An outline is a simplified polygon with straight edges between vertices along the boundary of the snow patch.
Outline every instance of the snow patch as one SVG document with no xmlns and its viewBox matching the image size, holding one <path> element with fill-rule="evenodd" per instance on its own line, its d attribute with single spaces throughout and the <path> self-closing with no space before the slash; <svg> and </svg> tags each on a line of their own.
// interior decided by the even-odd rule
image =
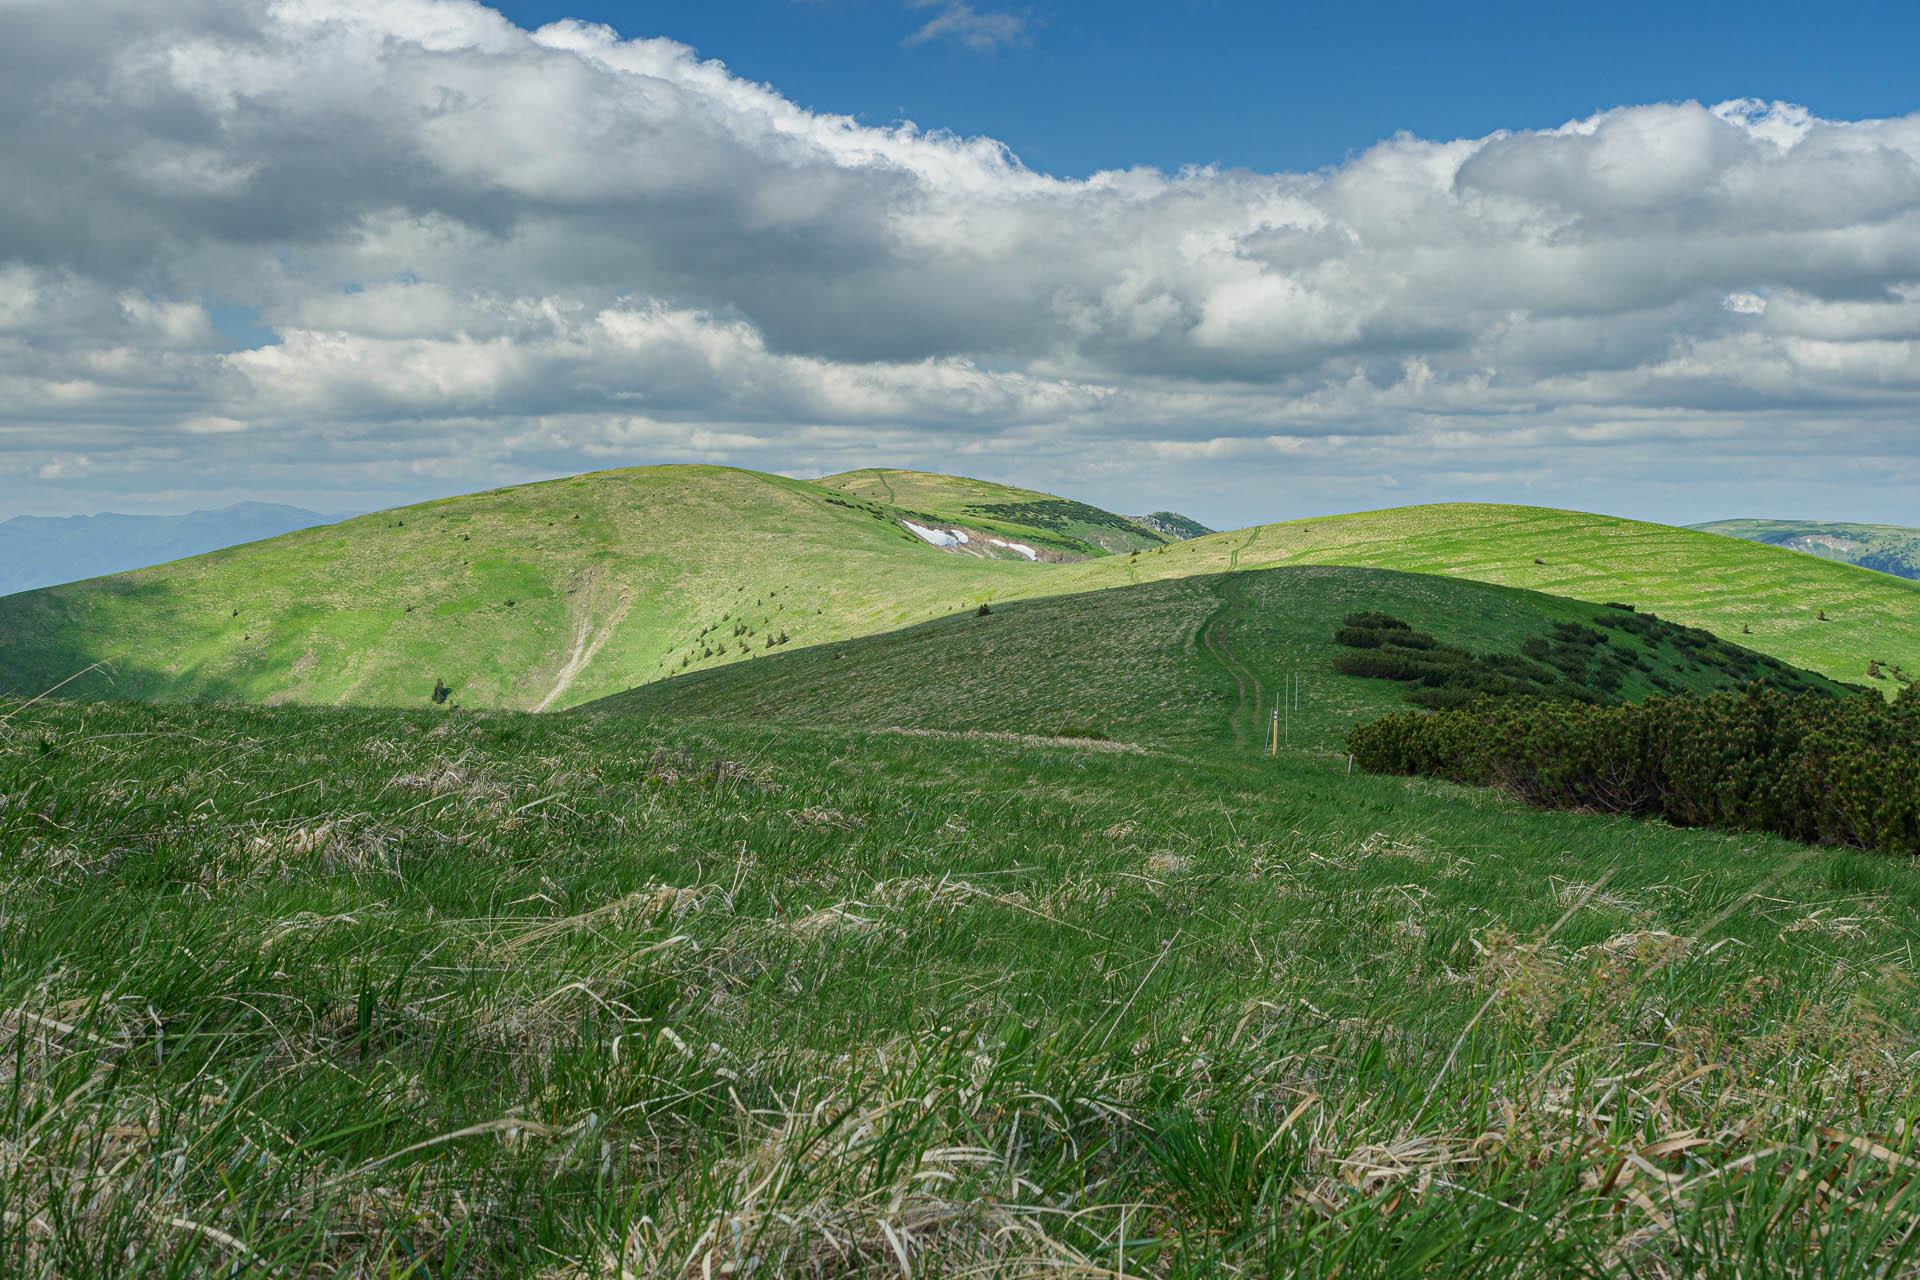
<svg viewBox="0 0 1920 1280">
<path fill-rule="evenodd" d="M 964 536 L 945 530 L 927 528 L 910 521 L 903 520 L 902 524 L 911 532 L 929 544 L 938 547 L 949 547 L 959 545 L 965 541 Z"/>
<path fill-rule="evenodd" d="M 899 522 L 915 536 L 934 547 L 949 548 L 972 545 L 968 533 L 958 529 L 930 528 L 905 519 Z M 995 546 L 1013 551 L 1029 561 L 1038 561 L 1038 554 L 1035 549 L 1027 545 L 990 537 L 985 540 Z"/>
</svg>

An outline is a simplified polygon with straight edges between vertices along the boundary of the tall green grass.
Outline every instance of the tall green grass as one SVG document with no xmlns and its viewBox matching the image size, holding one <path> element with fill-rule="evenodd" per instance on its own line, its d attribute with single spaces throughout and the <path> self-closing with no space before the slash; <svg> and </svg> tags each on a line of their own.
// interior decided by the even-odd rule
<svg viewBox="0 0 1920 1280">
<path fill-rule="evenodd" d="M 265 1275 L 500 1276 L 1914 1275 L 1917 1016 L 1909 958 L 1920 889 L 1908 864 L 1742 837 L 1525 809 L 1485 791 L 1348 774 L 1333 759 L 1036 742 L 982 731 L 886 732 L 635 718 L 104 704 L 0 702 L 0 1273 L 32 1277 Z"/>
</svg>

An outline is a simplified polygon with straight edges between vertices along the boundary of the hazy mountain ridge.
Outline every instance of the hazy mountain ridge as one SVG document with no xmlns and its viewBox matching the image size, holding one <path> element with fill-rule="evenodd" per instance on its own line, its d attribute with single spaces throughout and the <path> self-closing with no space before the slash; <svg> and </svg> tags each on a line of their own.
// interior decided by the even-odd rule
<svg viewBox="0 0 1920 1280">
<path fill-rule="evenodd" d="M 150 516 L 115 513 L 62 517 L 19 516 L 0 522 L 0 596 L 160 564 L 337 521 L 340 517 L 291 506 L 248 501 L 225 508 L 168 516 Z"/>
<path fill-rule="evenodd" d="M 1920 529 L 1892 525 L 1762 519 L 1733 519 L 1688 526 L 1693 529 L 1776 546 L 1909 579 L 1920 579 Z"/>
</svg>

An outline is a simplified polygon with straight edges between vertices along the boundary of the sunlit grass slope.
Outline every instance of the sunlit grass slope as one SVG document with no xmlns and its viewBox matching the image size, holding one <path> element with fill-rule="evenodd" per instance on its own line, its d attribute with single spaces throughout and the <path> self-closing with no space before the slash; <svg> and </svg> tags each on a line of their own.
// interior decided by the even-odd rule
<svg viewBox="0 0 1920 1280">
<path fill-rule="evenodd" d="M 1328 758 L 1140 755 L 990 739 L 566 716 L 48 702 L 0 710 L 0 1274 L 29 1280 L 230 1276 L 1054 1278 L 1121 1277 L 1911 1277 L 1920 1238 L 1915 1142 L 1920 1018 L 1905 957 L 1920 923 L 1920 881 L 1902 863 L 1781 842 L 1521 808 L 1494 793 L 1345 773 Z"/>
<path fill-rule="evenodd" d="M 955 524 L 1016 538 L 1035 545 L 1076 554 L 1112 554 L 1164 545 L 1172 540 L 1115 513 L 1055 495 L 970 478 L 897 469 L 864 469 L 826 477 L 818 483 L 897 507 L 935 517 L 942 523 Z"/>
<path fill-rule="evenodd" d="M 592 710 L 791 723 L 1093 737 L 1158 745 L 1257 749 L 1283 699 L 1283 739 L 1294 746 L 1344 753 L 1343 738 L 1353 723 L 1405 708 L 1399 683 L 1337 674 L 1333 633 L 1348 613 L 1376 609 L 1475 653 L 1513 653 L 1560 622 L 1592 624 L 1605 607 L 1536 592 L 1438 576 L 1335 566 L 1306 566 L 1180 578 L 1072 595 L 1011 602 L 879 635 L 776 655 L 767 660 L 653 683 L 593 705 Z M 1661 640 L 1650 646 L 1632 634 L 1606 629 L 1608 649 L 1625 655 L 1644 654 L 1646 670 L 1631 669 L 1617 695 L 1635 701 L 1661 687 L 1671 691 L 1744 687 L 1741 676 Z M 1797 684 L 1801 674 L 1777 667 L 1768 672 L 1778 683 Z M 1829 681 L 1813 676 L 1812 685 L 1839 693 Z"/>
<path fill-rule="evenodd" d="M 749 655 L 905 625 L 997 589 L 1018 591 L 1046 567 L 975 560 L 942 553 L 906 533 L 892 513 L 809 483 L 718 467 L 658 467 L 605 472 L 410 506 L 155 568 L 0 599 L 0 689 L 31 695 L 99 660 L 113 665 L 65 690 L 94 695 L 418 704 L 444 679 L 456 704 L 527 709 L 562 706 L 692 666 L 746 660 Z"/>
<path fill-rule="evenodd" d="M 1847 682 L 1863 682 L 1870 659 L 1920 672 L 1920 584 L 1763 545 L 1667 526 L 1554 509 L 1484 504 L 1442 504 L 1279 523 L 1213 535 L 1132 556 L 1062 567 L 1060 579 L 1087 588 L 1138 580 L 1288 564 L 1336 563 L 1405 570 L 1526 588 L 1596 602 L 1620 601 L 1708 631 L 1757 651 Z"/>
</svg>

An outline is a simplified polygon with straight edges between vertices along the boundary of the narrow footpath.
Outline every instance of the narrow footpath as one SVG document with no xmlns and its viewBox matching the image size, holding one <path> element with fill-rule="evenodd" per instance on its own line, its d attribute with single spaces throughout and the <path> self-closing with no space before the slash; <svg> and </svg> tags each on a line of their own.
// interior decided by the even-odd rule
<svg viewBox="0 0 1920 1280">
<path fill-rule="evenodd" d="M 1200 626 L 1199 637 L 1205 649 L 1234 680 L 1237 691 L 1236 703 L 1229 717 L 1229 727 L 1234 744 L 1239 749 L 1257 748 L 1261 742 L 1260 709 L 1264 704 L 1264 690 L 1258 678 L 1233 652 L 1232 643 L 1235 626 L 1245 612 L 1246 604 L 1237 582 L 1227 575 L 1219 579 L 1214 587 L 1223 604 Z"/>
</svg>

